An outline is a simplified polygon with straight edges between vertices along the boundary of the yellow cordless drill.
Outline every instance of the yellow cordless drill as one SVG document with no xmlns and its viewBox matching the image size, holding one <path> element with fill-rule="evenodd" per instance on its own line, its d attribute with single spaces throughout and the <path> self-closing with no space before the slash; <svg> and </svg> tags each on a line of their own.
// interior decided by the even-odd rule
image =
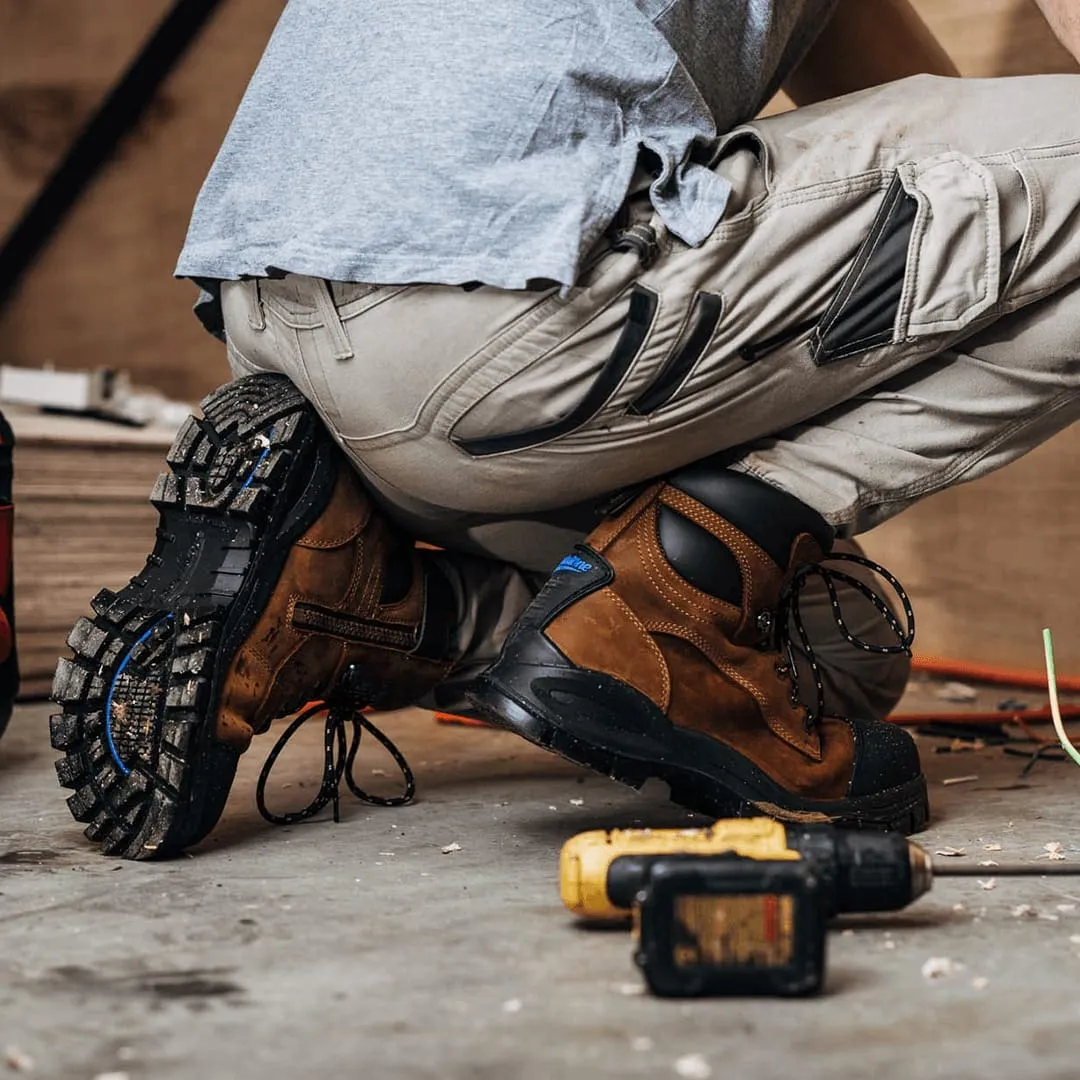
<svg viewBox="0 0 1080 1080">
<path fill-rule="evenodd" d="M 827 825 L 782 824 L 769 819 L 722 820 L 705 829 L 641 829 L 586 832 L 565 843 L 560 858 L 560 890 L 566 907 L 583 919 L 602 922 L 633 917 L 637 944 L 635 958 L 653 992 L 668 996 L 697 996 L 705 994 L 810 994 L 820 989 L 825 972 L 825 921 L 839 913 L 897 911 L 928 891 L 934 876 L 986 876 L 983 868 L 953 864 L 936 869 L 928 853 L 900 834 L 843 830 Z M 1079 873 L 1078 865 L 1013 865 L 993 867 L 994 876 Z"/>
</svg>

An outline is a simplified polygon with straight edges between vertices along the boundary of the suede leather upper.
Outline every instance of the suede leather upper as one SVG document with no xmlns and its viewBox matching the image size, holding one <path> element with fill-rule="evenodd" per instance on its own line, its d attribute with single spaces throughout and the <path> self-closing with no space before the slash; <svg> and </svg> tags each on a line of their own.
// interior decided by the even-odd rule
<svg viewBox="0 0 1080 1080">
<path fill-rule="evenodd" d="M 545 627 L 545 634 L 574 665 L 610 675 L 644 693 L 675 725 L 704 733 L 731 746 L 788 790 L 810 799 L 842 799 L 850 793 L 854 775 L 865 788 L 872 772 L 887 780 L 880 768 L 857 765 L 858 743 L 875 752 L 881 740 L 840 718 L 826 717 L 809 726 L 805 709 L 792 701 L 791 679 L 777 672 L 781 654 L 771 651 L 760 617 L 774 618 L 782 587 L 799 564 L 823 558 L 820 540 L 799 527 L 813 520 L 809 511 L 789 526 L 785 564 L 779 566 L 753 539 L 704 503 L 672 484 L 660 483 L 649 488 L 617 516 L 599 525 L 587 542 L 614 570 L 612 581 L 567 606 Z M 722 545 L 737 568 L 742 602 L 735 604 L 696 587 L 673 567 L 660 540 L 660 514 L 672 529 L 671 511 L 712 544 Z M 769 523 L 770 545 L 775 549 L 783 526 L 780 514 Z M 768 488 L 757 501 L 767 503 Z"/>
<path fill-rule="evenodd" d="M 293 546 L 276 587 L 250 634 L 236 653 L 225 678 L 219 702 L 216 729 L 217 739 L 245 750 L 253 734 L 264 730 L 273 718 L 289 714 L 311 700 L 325 696 L 349 662 L 360 662 L 381 708 L 397 708 L 416 700 L 447 673 L 452 663 L 450 656 L 422 655 L 428 620 L 428 574 L 420 553 L 394 533 L 374 507 L 351 468 L 341 466 L 332 498 L 321 516 Z M 411 584 L 402 596 L 398 586 L 390 594 L 393 602 L 382 602 L 390 551 L 402 549 L 412 565 Z"/>
</svg>

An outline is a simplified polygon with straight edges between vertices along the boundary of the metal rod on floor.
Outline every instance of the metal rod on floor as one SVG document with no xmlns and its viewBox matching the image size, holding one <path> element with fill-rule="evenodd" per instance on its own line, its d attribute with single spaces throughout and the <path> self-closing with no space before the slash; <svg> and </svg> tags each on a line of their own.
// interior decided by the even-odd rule
<svg viewBox="0 0 1080 1080">
<path fill-rule="evenodd" d="M 1066 864 L 1004 864 L 984 867 L 980 866 L 943 864 L 935 860 L 933 867 L 933 877 L 978 877 L 982 878 L 997 877 L 1026 876 L 1080 876 L 1080 863 Z"/>
</svg>

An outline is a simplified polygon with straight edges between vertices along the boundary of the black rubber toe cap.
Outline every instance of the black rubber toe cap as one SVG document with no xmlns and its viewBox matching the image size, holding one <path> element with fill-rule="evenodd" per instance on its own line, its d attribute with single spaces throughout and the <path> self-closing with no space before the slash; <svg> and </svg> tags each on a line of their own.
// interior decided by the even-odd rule
<svg viewBox="0 0 1080 1080">
<path fill-rule="evenodd" d="M 855 762 L 848 793 L 849 798 L 872 795 L 909 783 L 920 775 L 922 771 L 918 749 L 910 735 L 898 725 L 884 721 L 850 720 L 855 738 Z"/>
</svg>

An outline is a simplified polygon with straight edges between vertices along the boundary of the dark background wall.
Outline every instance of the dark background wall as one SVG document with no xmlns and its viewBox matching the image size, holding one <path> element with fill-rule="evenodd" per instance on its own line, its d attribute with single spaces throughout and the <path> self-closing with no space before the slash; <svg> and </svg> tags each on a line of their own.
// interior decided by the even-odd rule
<svg viewBox="0 0 1080 1080">
<path fill-rule="evenodd" d="M 130 368 L 140 380 L 193 400 L 225 377 L 221 351 L 189 314 L 194 287 L 171 277 L 194 197 L 283 5 L 282 0 L 228 0 L 158 97 L 142 124 L 71 216 L 11 303 L 0 314 L 0 362 L 34 365 L 50 362 L 59 367 L 110 365 Z M 0 231 L 7 230 L 94 107 L 171 4 L 163 0 L 0 0 Z"/>
</svg>

